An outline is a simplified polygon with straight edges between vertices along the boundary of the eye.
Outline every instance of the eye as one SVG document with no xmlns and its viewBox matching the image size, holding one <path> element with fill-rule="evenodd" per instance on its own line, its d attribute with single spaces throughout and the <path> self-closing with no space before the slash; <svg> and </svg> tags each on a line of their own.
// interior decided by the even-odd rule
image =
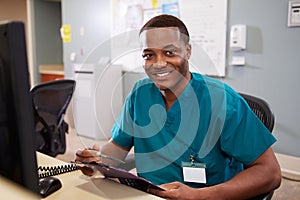
<svg viewBox="0 0 300 200">
<path fill-rule="evenodd" d="M 153 54 L 151 53 L 146 53 L 142 55 L 142 58 L 145 60 L 147 60 L 153 57 Z"/>
<path fill-rule="evenodd" d="M 174 50 L 169 50 L 165 51 L 165 54 L 169 56 L 177 54 L 176 53 L 176 51 Z"/>
</svg>

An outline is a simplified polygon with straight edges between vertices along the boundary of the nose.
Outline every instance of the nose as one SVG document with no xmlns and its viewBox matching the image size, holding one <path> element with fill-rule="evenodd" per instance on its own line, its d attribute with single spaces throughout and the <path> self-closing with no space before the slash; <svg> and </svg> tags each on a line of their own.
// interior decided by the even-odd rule
<svg viewBox="0 0 300 200">
<path fill-rule="evenodd" d="M 167 62 L 165 57 L 161 55 L 160 55 L 158 56 L 157 57 L 156 61 L 153 65 L 153 66 L 158 68 L 165 67 L 167 66 Z"/>
</svg>

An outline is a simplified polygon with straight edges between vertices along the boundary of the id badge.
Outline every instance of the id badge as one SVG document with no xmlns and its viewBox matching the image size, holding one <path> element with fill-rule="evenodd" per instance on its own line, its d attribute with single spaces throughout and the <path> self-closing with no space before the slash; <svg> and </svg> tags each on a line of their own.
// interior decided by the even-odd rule
<svg viewBox="0 0 300 200">
<path fill-rule="evenodd" d="M 186 162 L 182 162 L 183 177 L 185 182 L 203 183 L 206 184 L 206 169 L 205 171 L 206 165 L 203 163 Z"/>
</svg>

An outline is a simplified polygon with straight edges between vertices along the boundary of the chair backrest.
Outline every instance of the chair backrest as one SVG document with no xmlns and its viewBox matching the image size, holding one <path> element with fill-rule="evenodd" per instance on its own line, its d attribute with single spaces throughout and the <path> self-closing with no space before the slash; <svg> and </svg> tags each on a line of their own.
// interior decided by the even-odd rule
<svg viewBox="0 0 300 200">
<path fill-rule="evenodd" d="M 45 153 L 51 156 L 55 156 L 59 153 L 64 153 L 66 148 L 65 139 L 65 134 L 68 130 L 68 124 L 64 120 L 64 116 L 68 106 L 71 100 L 75 87 L 75 81 L 73 80 L 62 79 L 39 84 L 33 87 L 31 90 L 32 97 L 35 114 L 36 123 L 35 125 L 38 139 L 37 150 L 41 152 Z"/>
<path fill-rule="evenodd" d="M 250 95 L 242 93 L 239 93 L 247 102 L 250 107 L 252 110 L 256 115 L 263 123 L 269 130 L 271 132 L 272 132 L 274 127 L 275 117 L 268 103 L 264 100 L 260 98 Z"/>
<path fill-rule="evenodd" d="M 249 106 L 256 115 L 269 130 L 271 132 L 272 132 L 274 127 L 275 117 L 268 103 L 264 100 L 258 97 L 247 94 L 241 93 L 239 93 L 246 101 L 247 102 Z M 263 194 L 251 199 L 252 200 L 269 200 L 272 198 L 274 191 L 270 191 L 269 193 Z"/>
<path fill-rule="evenodd" d="M 38 112 L 39 114 L 43 112 L 44 112 L 60 117 L 64 114 L 71 100 L 75 87 L 75 82 L 76 81 L 72 80 L 62 79 L 64 80 L 57 80 L 44 83 L 34 86 L 31 90 L 33 102 L 35 108 Z"/>
</svg>

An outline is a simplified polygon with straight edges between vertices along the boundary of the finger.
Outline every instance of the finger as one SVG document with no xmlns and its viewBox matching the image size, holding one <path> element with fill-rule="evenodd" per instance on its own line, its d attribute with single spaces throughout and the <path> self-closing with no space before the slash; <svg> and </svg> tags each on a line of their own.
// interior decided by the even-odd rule
<svg viewBox="0 0 300 200">
<path fill-rule="evenodd" d="M 161 197 L 165 197 L 164 193 L 163 192 L 163 191 L 156 189 L 152 188 L 148 188 L 147 192 L 154 195 Z"/>
<path fill-rule="evenodd" d="M 93 150 L 99 151 L 100 149 L 99 145 L 98 144 L 94 144 L 92 147 Z"/>
<path fill-rule="evenodd" d="M 76 162 L 99 162 L 102 160 L 98 157 L 100 156 L 97 156 L 95 151 L 83 150 L 78 150 L 76 153 L 75 163 Z"/>
<path fill-rule="evenodd" d="M 76 156 L 83 158 L 95 157 L 97 156 L 95 151 L 93 149 L 92 151 L 84 149 L 80 149 L 76 151 Z"/>
<path fill-rule="evenodd" d="M 94 169 L 90 167 L 84 166 L 83 167 L 79 167 L 79 168 L 84 175 L 88 176 L 92 176 L 96 173 Z"/>
<path fill-rule="evenodd" d="M 176 182 L 171 182 L 173 183 L 169 183 L 160 185 L 160 187 L 166 190 L 178 189 L 180 187 L 180 183 Z"/>
</svg>

